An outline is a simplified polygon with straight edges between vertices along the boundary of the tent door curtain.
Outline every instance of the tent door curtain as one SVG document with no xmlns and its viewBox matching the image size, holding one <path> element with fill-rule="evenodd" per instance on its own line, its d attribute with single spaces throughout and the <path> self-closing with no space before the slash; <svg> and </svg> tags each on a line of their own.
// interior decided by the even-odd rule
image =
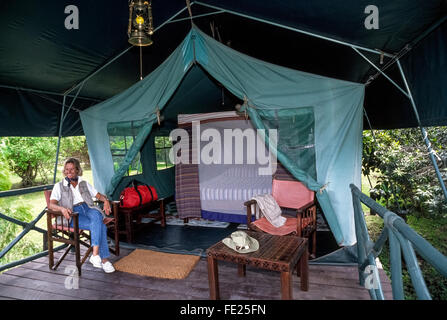
<svg viewBox="0 0 447 320">
<path fill-rule="evenodd" d="M 279 139 L 277 147 L 272 142 L 268 135 L 267 126 L 274 124 L 276 122 L 281 134 L 286 135 L 288 133 L 294 135 L 289 130 L 295 126 L 293 123 L 294 116 L 293 111 L 287 110 L 282 112 L 262 110 L 261 114 L 265 117 L 263 120 L 255 109 L 245 105 L 244 108 L 248 111 L 251 120 L 256 128 L 265 130 L 265 142 L 283 165 L 296 179 L 302 182 L 311 190 L 316 192 L 317 198 L 323 211 L 336 240 L 339 244 L 343 243 L 343 235 L 336 216 L 324 186 L 317 182 L 313 176 L 308 172 L 300 168 L 297 161 L 292 161 L 294 155 L 296 155 L 294 148 L 290 148 L 290 141 L 287 139 Z M 308 134 L 304 141 L 309 142 Z M 310 119 L 309 114 L 306 118 Z M 277 119 L 274 121 L 271 119 Z"/>
</svg>

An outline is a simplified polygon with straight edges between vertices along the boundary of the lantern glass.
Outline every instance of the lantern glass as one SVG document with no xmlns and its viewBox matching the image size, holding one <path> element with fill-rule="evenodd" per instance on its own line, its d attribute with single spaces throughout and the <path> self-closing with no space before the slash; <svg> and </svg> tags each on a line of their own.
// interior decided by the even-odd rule
<svg viewBox="0 0 447 320">
<path fill-rule="evenodd" d="M 150 46 L 153 42 L 150 37 L 153 32 L 152 17 L 151 2 L 146 0 L 130 0 L 129 5 L 129 22 L 128 29 L 129 43 L 135 46 Z"/>
</svg>

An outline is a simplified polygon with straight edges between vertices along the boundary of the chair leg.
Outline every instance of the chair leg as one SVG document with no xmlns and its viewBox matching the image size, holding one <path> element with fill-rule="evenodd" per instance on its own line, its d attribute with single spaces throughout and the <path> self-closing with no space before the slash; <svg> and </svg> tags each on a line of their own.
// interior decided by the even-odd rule
<svg viewBox="0 0 447 320">
<path fill-rule="evenodd" d="M 312 258 L 316 258 L 316 231 L 313 232 L 312 241 Z"/>
<path fill-rule="evenodd" d="M 80 246 L 79 241 L 76 241 L 75 244 L 75 258 L 76 264 L 78 271 L 78 275 L 81 276 L 81 266 L 82 268 L 80 253 Z"/>
<path fill-rule="evenodd" d="M 118 256 L 119 256 L 120 252 L 119 251 L 119 236 L 118 225 L 116 221 L 115 224 L 114 228 L 115 244 L 115 255 Z"/>
<path fill-rule="evenodd" d="M 57 269 L 66 256 L 69 252 L 74 246 L 75 245 L 70 244 L 63 254 L 58 260 L 56 264 L 52 268 L 52 270 L 57 270 Z"/>
<path fill-rule="evenodd" d="M 47 233 L 48 249 L 49 267 L 51 270 L 54 266 L 54 254 L 52 232 L 53 232 L 52 225 L 52 218 L 51 214 L 47 212 Z"/>
<path fill-rule="evenodd" d="M 88 248 L 81 261 L 81 265 L 83 265 L 92 252 L 93 251 L 93 247 L 92 246 L 88 247 Z"/>
<path fill-rule="evenodd" d="M 49 267 L 51 270 L 54 266 L 54 255 L 53 242 L 50 237 L 48 240 L 48 255 Z"/>
<path fill-rule="evenodd" d="M 51 234 L 51 229 L 49 229 L 48 234 L 48 254 L 49 268 L 52 269 L 53 269 L 54 265 L 54 246 Z"/>
</svg>

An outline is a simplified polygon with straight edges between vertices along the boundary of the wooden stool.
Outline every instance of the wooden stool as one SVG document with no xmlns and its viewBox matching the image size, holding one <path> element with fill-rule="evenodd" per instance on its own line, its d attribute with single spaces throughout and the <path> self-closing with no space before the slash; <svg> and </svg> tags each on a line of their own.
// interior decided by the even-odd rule
<svg viewBox="0 0 447 320">
<path fill-rule="evenodd" d="M 158 199 L 157 201 L 153 201 L 142 205 L 128 208 L 119 207 L 119 214 L 124 222 L 125 226 L 125 230 L 120 230 L 119 233 L 125 235 L 127 243 L 133 243 L 135 231 L 142 226 L 141 222 L 142 218 L 151 218 L 155 221 L 161 221 L 161 226 L 164 227 L 166 226 L 166 221 L 164 205 L 164 199 Z M 158 207 L 158 213 L 150 213 L 150 211 Z"/>
</svg>

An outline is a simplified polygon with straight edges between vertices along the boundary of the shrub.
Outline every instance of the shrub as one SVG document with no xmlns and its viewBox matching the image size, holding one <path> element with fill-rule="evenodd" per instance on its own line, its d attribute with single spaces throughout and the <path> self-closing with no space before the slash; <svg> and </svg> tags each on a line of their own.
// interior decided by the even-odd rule
<svg viewBox="0 0 447 320">
<path fill-rule="evenodd" d="M 52 171 L 52 163 L 54 167 L 54 156 L 56 152 L 57 141 L 53 138 L 37 137 L 10 137 L 4 138 L 5 144 L 4 151 L 4 155 L 9 165 L 10 169 L 22 179 L 22 186 L 25 187 L 32 186 L 35 182 L 37 176 L 40 176 L 44 184 L 48 182 L 47 176 Z"/>
<path fill-rule="evenodd" d="M 9 262 L 16 261 L 28 256 L 32 255 L 41 251 L 41 248 L 35 243 L 24 237 L 0 260 L 0 265 L 3 265 Z M 6 215 L 21 221 L 28 222 L 32 221 L 33 217 L 31 213 L 30 207 L 19 204 L 18 206 L 12 209 L 5 203 L 5 200 L 0 200 L 0 212 Z M 2 219 L 0 219 L 0 248 L 3 249 L 23 230 L 22 227 Z"/>
<path fill-rule="evenodd" d="M 0 191 L 3 191 L 8 190 L 11 188 L 12 184 L 10 177 L 9 167 L 7 162 L 3 155 L 2 151 L 5 145 L 0 143 Z"/>
<path fill-rule="evenodd" d="M 447 216 L 447 205 L 434 169 L 428 154 L 419 129 L 402 129 L 398 130 L 374 131 L 375 141 L 370 131 L 364 132 L 363 141 L 363 175 L 375 174 L 377 178 L 377 183 L 374 188 L 370 190 L 371 197 L 393 212 L 400 213 L 410 213 L 417 216 Z M 447 141 L 447 127 L 434 127 L 427 129 L 428 135 L 433 145 L 433 149 L 437 151 L 436 159 L 444 180 L 447 176 L 446 165 L 447 154 L 444 147 Z"/>
</svg>

